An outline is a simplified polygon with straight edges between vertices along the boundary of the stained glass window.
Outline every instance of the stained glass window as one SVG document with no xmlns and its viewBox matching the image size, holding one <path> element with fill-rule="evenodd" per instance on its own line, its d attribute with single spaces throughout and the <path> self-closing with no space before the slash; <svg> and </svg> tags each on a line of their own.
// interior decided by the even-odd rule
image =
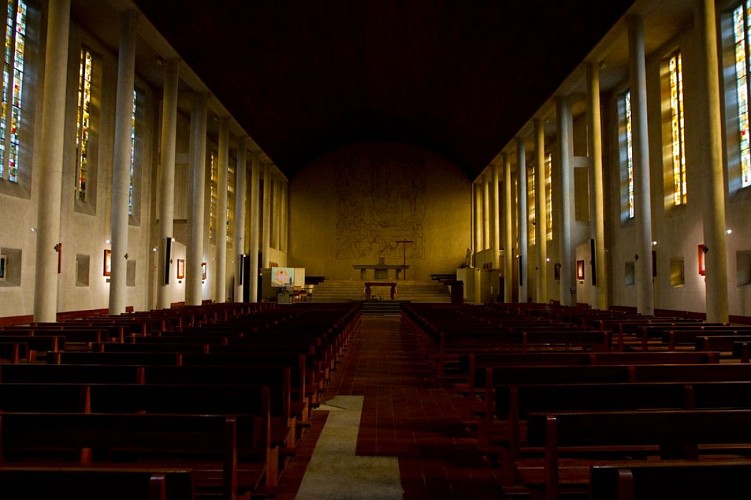
<svg viewBox="0 0 751 500">
<path fill-rule="evenodd" d="M 552 156 L 549 152 L 545 157 L 545 185 L 546 207 L 546 239 L 550 242 L 553 238 L 553 221 L 552 192 Z"/>
<path fill-rule="evenodd" d="M 748 106 L 749 92 L 749 56 L 751 40 L 751 26 L 749 26 L 749 18 L 751 14 L 751 1 L 747 1 L 740 5 L 733 11 L 736 80 L 736 87 L 738 110 L 739 147 L 740 163 L 741 187 L 748 187 L 751 183 L 751 142 L 749 126 L 749 110 Z"/>
<path fill-rule="evenodd" d="M 79 70 L 78 103 L 77 113 L 76 158 L 77 163 L 76 190 L 78 199 L 85 202 L 87 198 L 87 184 L 89 173 L 89 165 L 88 160 L 90 133 L 91 91 L 92 63 L 93 59 L 91 51 L 84 47 L 81 51 Z"/>
<path fill-rule="evenodd" d="M 137 106 L 137 90 L 133 89 L 133 103 L 131 115 L 130 146 L 129 177 L 129 186 L 128 211 L 129 215 L 133 215 L 133 201 L 135 163 L 135 150 L 136 128 Z"/>
<path fill-rule="evenodd" d="M 216 226 L 217 196 L 217 173 L 216 156 L 213 150 L 210 154 L 210 193 L 209 216 L 209 238 L 211 243 L 215 243 L 216 234 L 215 230 Z"/>
<path fill-rule="evenodd" d="M 2 112 L 0 116 L 0 179 L 5 179 L 11 182 L 18 182 L 19 156 L 20 143 L 19 136 L 21 121 L 23 90 L 24 64 L 27 8 L 23 0 L 8 0 L 7 5 L 5 45 L 2 86 Z"/>
<path fill-rule="evenodd" d="M 629 90 L 619 96 L 618 103 L 619 129 L 619 147 L 620 151 L 621 167 L 625 175 L 621 175 L 625 182 L 625 198 L 626 202 L 624 208 L 626 218 L 630 219 L 635 217 L 633 155 L 632 134 L 632 124 L 631 95 Z"/>
<path fill-rule="evenodd" d="M 683 205 L 687 203 L 684 122 L 684 110 L 682 64 L 681 52 L 677 52 L 670 57 L 668 64 L 669 77 L 671 124 L 672 168 L 673 168 L 674 200 L 675 205 Z"/>
<path fill-rule="evenodd" d="M 529 222 L 528 226 L 532 229 L 528 231 L 529 243 L 533 246 L 536 242 L 536 232 L 534 228 L 536 213 L 536 207 L 535 202 L 536 198 L 535 189 L 535 168 L 528 169 L 528 212 Z"/>
</svg>

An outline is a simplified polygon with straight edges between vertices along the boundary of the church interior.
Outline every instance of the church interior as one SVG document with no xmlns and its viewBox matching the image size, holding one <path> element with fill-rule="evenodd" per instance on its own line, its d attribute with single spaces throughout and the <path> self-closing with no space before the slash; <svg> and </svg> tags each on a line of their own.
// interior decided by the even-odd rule
<svg viewBox="0 0 751 500">
<path fill-rule="evenodd" d="M 743 424 L 751 417 L 746 385 L 751 382 L 751 225 L 751 181 L 751 0 L 585 0 L 506 2 L 422 0 L 275 2 L 164 0 L 7 0 L 0 135 L 0 488 L 28 499 L 74 482 L 78 498 L 466 498 L 748 498 L 751 438 Z"/>
</svg>

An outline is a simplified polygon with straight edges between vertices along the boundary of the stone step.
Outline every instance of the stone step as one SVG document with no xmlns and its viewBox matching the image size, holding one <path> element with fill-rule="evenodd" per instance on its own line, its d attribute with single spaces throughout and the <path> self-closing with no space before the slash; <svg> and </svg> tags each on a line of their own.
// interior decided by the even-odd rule
<svg viewBox="0 0 751 500">
<path fill-rule="evenodd" d="M 365 300 L 364 289 L 364 281 L 342 280 L 327 280 L 313 287 L 312 300 L 318 302 L 337 302 L 360 301 Z M 448 288 L 442 284 L 431 281 L 417 281 L 407 280 L 397 282 L 397 300 L 427 303 L 449 303 L 450 299 Z M 381 287 L 372 287 L 372 297 L 384 300 L 389 300 L 389 289 Z"/>
</svg>

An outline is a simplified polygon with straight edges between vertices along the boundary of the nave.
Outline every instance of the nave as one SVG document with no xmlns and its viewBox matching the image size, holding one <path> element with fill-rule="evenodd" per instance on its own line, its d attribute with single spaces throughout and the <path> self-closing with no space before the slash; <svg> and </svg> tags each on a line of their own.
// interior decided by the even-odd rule
<svg viewBox="0 0 751 500">
<path fill-rule="evenodd" d="M 322 408 L 333 398 L 348 395 L 363 395 L 364 403 L 357 444 L 357 456 L 398 457 L 403 499 L 504 499 L 498 469 L 488 466 L 479 451 L 476 436 L 466 428 L 466 399 L 449 386 L 439 383 L 416 338 L 407 332 L 398 316 L 365 316 L 361 317 L 360 330 L 354 334 L 344 361 L 336 371 L 324 396 Z M 286 467 L 280 480 L 278 500 L 291 500 L 295 498 L 327 416 L 327 410 L 317 410 L 314 414 L 311 428 L 300 441 L 297 454 Z M 364 491 L 357 497 L 347 496 L 347 491 L 335 492 L 333 488 L 321 493 L 320 498 L 334 499 L 353 498 L 382 498 L 379 491 Z"/>
</svg>

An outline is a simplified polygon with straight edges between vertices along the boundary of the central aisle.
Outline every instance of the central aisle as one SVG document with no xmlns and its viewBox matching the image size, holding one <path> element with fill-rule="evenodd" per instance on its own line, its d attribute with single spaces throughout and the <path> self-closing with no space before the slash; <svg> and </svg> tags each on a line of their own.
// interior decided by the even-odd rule
<svg viewBox="0 0 751 500">
<path fill-rule="evenodd" d="M 355 334 L 344 361 L 335 373 L 324 397 L 324 403 L 338 396 L 364 396 L 356 450 L 356 456 L 398 457 L 399 470 L 405 499 L 493 499 L 504 498 L 500 484 L 500 471 L 487 465 L 477 450 L 477 441 L 463 424 L 465 409 L 463 397 L 437 382 L 415 339 L 402 329 L 400 316 L 362 316 L 360 329 Z M 313 424 L 301 440 L 297 454 L 287 467 L 282 477 L 278 499 L 294 499 L 328 415 L 325 405 L 314 413 Z M 343 491 L 337 493 L 333 488 L 325 496 L 332 499 L 378 497 L 383 492 L 363 491 L 358 495 Z M 333 477 L 341 475 L 341 469 L 331 468 L 332 486 L 337 482 Z"/>
</svg>

